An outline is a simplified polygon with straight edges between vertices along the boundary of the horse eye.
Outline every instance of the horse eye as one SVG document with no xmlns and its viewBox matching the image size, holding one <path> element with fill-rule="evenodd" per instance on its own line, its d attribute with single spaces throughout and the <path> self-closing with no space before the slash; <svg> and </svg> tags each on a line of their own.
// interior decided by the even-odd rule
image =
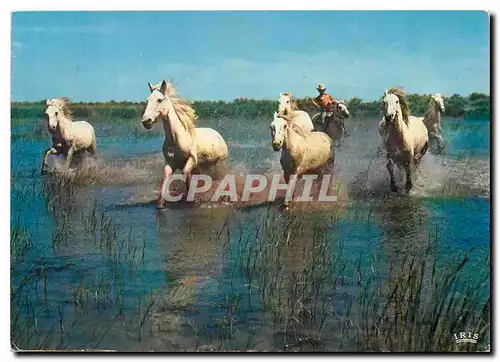
<svg viewBox="0 0 500 362">
<path fill-rule="evenodd" d="M 162 99 L 158 99 L 157 102 L 157 103 L 161 103 L 162 101 Z"/>
<path fill-rule="evenodd" d="M 397 105 L 399 102 L 399 100 L 397 100 L 396 103 Z"/>
<path fill-rule="evenodd" d="M 289 101 L 285 102 L 288 104 L 291 102 Z"/>
<path fill-rule="evenodd" d="M 58 116 L 58 112 L 56 110 L 55 115 L 56 116 Z"/>
</svg>

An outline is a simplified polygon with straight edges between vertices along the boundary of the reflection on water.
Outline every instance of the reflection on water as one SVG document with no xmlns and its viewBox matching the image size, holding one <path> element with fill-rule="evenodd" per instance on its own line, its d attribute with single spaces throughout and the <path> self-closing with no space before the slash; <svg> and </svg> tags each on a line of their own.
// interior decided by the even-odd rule
<svg viewBox="0 0 500 362">
<path fill-rule="evenodd" d="M 179 204 L 158 212 L 154 204 L 163 161 L 160 153 L 162 138 L 132 139 L 100 138 L 98 158 L 84 161 L 83 171 L 56 179 L 40 179 L 36 171 L 46 142 L 23 139 L 14 139 L 12 158 L 11 274 L 13 289 L 11 299 L 17 314 L 12 315 L 11 327 L 22 348 L 95 348 L 125 350 L 211 350 L 225 349 L 276 350 L 358 350 L 356 327 L 361 314 L 356 308 L 360 294 L 360 281 L 371 278 L 392 282 L 408 274 L 411 257 L 425 254 L 430 245 L 436 250 L 427 258 L 427 268 L 436 261 L 443 264 L 474 245 L 469 274 L 474 279 L 474 268 L 489 258 L 489 149 L 489 124 L 477 122 L 443 122 L 447 148 L 441 157 L 426 155 L 416 176 L 415 188 L 409 197 L 389 192 L 389 180 L 376 128 L 376 121 L 364 120 L 351 124 L 350 136 L 336 152 L 334 176 L 344 186 L 346 195 L 340 203 L 318 207 L 300 205 L 284 214 L 274 204 L 242 209 L 239 205 Z M 230 148 L 231 169 L 240 172 L 280 172 L 279 157 L 270 147 L 267 122 L 260 120 L 244 123 L 243 133 L 228 122 L 216 121 Z"/>
</svg>

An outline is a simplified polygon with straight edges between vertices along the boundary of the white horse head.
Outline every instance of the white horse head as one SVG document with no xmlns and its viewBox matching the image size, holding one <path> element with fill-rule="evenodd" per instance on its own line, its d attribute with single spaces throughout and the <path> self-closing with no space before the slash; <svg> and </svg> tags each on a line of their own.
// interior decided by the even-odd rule
<svg viewBox="0 0 500 362">
<path fill-rule="evenodd" d="M 273 119 L 270 125 L 271 134 L 272 140 L 272 146 L 275 151 L 279 151 L 283 146 L 285 138 L 285 134 L 287 125 L 287 121 L 283 118 L 279 116 L 277 112 L 274 112 Z"/>
<path fill-rule="evenodd" d="M 284 114 L 288 114 L 291 112 L 292 108 L 292 97 L 291 93 L 287 92 L 283 93 L 279 94 L 278 114 L 282 115 Z"/>
<path fill-rule="evenodd" d="M 384 118 L 388 121 L 391 121 L 395 119 L 400 111 L 399 99 L 395 94 L 391 93 L 390 93 L 386 90 L 383 97 L 382 101 Z"/>
<path fill-rule="evenodd" d="M 436 94 L 431 95 L 431 99 L 435 101 L 439 107 L 440 111 L 443 112 L 445 111 L 444 100 L 441 94 L 440 93 L 436 93 Z"/>
<path fill-rule="evenodd" d="M 398 88 L 392 88 L 385 91 L 382 99 L 383 111 L 384 117 L 387 122 L 395 121 L 400 117 L 408 124 L 409 120 L 410 110 L 403 91 Z"/>
<path fill-rule="evenodd" d="M 147 99 L 147 103 L 146 108 L 143 114 L 141 122 L 144 128 L 151 129 L 156 121 L 161 117 L 167 117 L 170 107 L 170 103 L 167 97 L 167 83 L 164 79 L 160 85 L 152 85 L 149 81 L 148 84 L 150 90 L 150 94 Z"/>
<path fill-rule="evenodd" d="M 342 117 L 346 118 L 350 116 L 350 113 L 347 106 L 344 101 L 337 101 L 336 104 L 336 109 L 339 115 Z"/>
<path fill-rule="evenodd" d="M 56 129 L 62 116 L 70 119 L 70 114 L 66 107 L 66 103 L 70 100 L 66 98 L 53 98 L 51 99 L 47 99 L 46 102 L 47 107 L 45 111 L 48 121 L 48 128 L 49 132 L 53 133 Z"/>
</svg>

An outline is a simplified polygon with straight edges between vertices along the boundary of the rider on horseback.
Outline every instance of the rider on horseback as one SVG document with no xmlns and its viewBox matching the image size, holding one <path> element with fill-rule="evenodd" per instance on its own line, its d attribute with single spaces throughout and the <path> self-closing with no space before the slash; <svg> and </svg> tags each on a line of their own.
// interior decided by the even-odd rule
<svg viewBox="0 0 500 362">
<path fill-rule="evenodd" d="M 317 108 L 321 108 L 321 124 L 325 124 L 326 117 L 332 117 L 334 110 L 333 108 L 337 102 L 330 94 L 326 93 L 326 87 L 322 84 L 318 84 L 317 89 L 319 94 L 316 98 L 311 101 Z M 343 119 L 341 119 L 341 125 L 344 135 L 348 136 L 346 128 Z"/>
<path fill-rule="evenodd" d="M 335 101 L 333 97 L 330 94 L 326 93 L 326 87 L 322 84 L 318 84 L 317 89 L 319 93 L 319 94 L 316 98 L 312 100 L 312 102 L 317 108 L 321 108 L 322 109 L 321 116 L 321 122 L 323 125 L 328 114 L 332 112 L 332 107 Z"/>
</svg>

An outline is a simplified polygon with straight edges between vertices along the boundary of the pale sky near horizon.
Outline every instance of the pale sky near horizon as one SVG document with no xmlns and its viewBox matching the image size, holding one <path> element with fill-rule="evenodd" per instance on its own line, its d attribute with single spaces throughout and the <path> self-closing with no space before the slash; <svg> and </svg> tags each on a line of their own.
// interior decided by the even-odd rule
<svg viewBox="0 0 500 362">
<path fill-rule="evenodd" d="M 348 99 L 357 96 L 366 100 L 376 100 L 385 89 L 394 86 L 403 86 L 407 92 L 418 93 L 469 94 L 473 92 L 490 93 L 490 54 L 489 15 L 485 12 L 475 11 L 409 12 L 351 11 L 201 12 L 17 12 L 12 15 L 12 101 L 32 101 L 59 96 L 68 96 L 75 101 L 144 100 L 148 94 L 147 81 L 158 83 L 162 78 L 173 79 L 181 96 L 191 100 L 212 99 L 232 100 L 237 97 L 277 99 L 279 92 L 288 91 L 299 97 L 316 95 L 316 83 L 324 83 L 335 98 Z"/>
</svg>

